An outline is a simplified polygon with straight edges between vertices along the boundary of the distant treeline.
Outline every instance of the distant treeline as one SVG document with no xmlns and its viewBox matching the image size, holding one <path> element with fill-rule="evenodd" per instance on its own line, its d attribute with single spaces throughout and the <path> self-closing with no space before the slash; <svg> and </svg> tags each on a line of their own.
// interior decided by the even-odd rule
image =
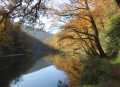
<svg viewBox="0 0 120 87">
<path fill-rule="evenodd" d="M 6 20 L 7 24 L 8 25 L 5 25 L 1 24 L 0 40 L 1 41 L 0 46 L 0 55 L 14 54 L 18 53 L 22 53 L 31 52 L 32 50 L 32 44 L 34 43 L 34 39 L 28 34 L 27 33 L 22 31 L 22 27 L 19 23 L 15 23 L 11 25 L 13 26 L 8 26 L 12 24 L 11 23 L 9 19 L 8 20 L 7 22 Z"/>
</svg>

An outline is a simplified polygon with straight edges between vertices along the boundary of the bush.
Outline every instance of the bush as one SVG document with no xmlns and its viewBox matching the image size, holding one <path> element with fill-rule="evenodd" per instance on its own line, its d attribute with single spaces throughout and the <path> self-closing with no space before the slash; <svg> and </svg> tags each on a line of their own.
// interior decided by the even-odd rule
<svg viewBox="0 0 120 87">
<path fill-rule="evenodd" d="M 82 74 L 81 80 L 83 84 L 88 85 L 97 85 L 98 83 L 98 79 L 100 78 L 98 78 L 100 74 L 99 69 L 100 71 L 100 59 L 98 58 L 94 58 L 92 57 L 90 58 L 85 62 L 83 75 Z"/>
<path fill-rule="evenodd" d="M 110 65 L 107 60 L 108 59 L 100 59 L 100 57 L 96 56 L 89 56 L 91 57 L 87 60 L 85 62 L 83 76 L 82 74 L 81 80 L 83 85 L 91 85 L 92 87 L 96 86 L 100 87 L 97 85 L 103 85 L 104 82 L 106 82 L 107 84 L 108 80 L 109 80 L 115 77 L 115 76 L 110 67 Z M 105 87 L 107 86 L 103 86 L 101 87 Z"/>
<path fill-rule="evenodd" d="M 104 32 L 106 32 L 103 38 L 105 38 L 104 43 L 106 51 L 107 52 L 117 55 L 115 54 L 118 54 L 120 47 L 120 15 L 117 15 L 113 17 L 110 21 L 111 22 L 108 22 L 106 29 L 106 31 Z"/>
</svg>

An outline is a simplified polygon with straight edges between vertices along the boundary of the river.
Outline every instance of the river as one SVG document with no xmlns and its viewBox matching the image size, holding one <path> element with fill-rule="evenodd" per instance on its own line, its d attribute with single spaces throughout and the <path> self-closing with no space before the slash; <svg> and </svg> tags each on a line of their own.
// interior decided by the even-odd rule
<svg viewBox="0 0 120 87">
<path fill-rule="evenodd" d="M 64 56 L 60 54 L 56 54 L 47 46 L 41 41 L 37 39 L 35 39 L 35 43 L 32 48 L 32 52 L 31 54 L 12 56 L 4 56 L 0 58 L 0 87 L 55 87 L 65 84 L 69 83 L 73 84 L 75 83 L 79 83 L 79 81 L 77 78 L 81 76 L 82 69 L 82 65 L 78 58 L 78 57 Z"/>
<path fill-rule="evenodd" d="M 68 82 L 67 79 L 68 77 L 63 70 L 56 68 L 58 67 L 54 65 L 52 61 L 49 61 L 49 59 L 46 59 L 44 55 L 38 57 L 40 58 L 33 59 L 36 58 L 31 55 L 25 55 L 23 56 L 12 57 L 2 58 L 0 59 L 0 63 L 1 67 L 0 70 L 0 81 L 1 79 L 0 83 L 0 87 L 57 87 L 57 86 L 59 82 L 60 81 L 64 82 Z M 43 54 L 42 52 L 41 54 Z M 53 59 L 52 57 L 51 59 Z"/>
</svg>

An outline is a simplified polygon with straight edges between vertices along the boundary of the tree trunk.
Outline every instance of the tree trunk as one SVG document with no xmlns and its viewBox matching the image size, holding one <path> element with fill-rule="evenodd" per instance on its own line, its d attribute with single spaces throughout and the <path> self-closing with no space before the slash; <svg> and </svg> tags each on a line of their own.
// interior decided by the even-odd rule
<svg viewBox="0 0 120 87">
<path fill-rule="evenodd" d="M 93 27 L 92 29 L 93 29 L 95 37 L 94 35 L 94 37 L 96 45 L 97 48 L 101 56 L 106 56 L 106 55 L 103 50 L 99 40 L 99 35 L 98 30 L 92 15 L 90 11 L 90 10 L 87 0 L 85 0 L 86 7 L 89 13 L 89 18 L 90 16 L 91 23 Z"/>
<path fill-rule="evenodd" d="M 115 1 L 117 4 L 120 9 L 120 0 L 115 0 Z"/>
<path fill-rule="evenodd" d="M 91 48 L 94 55 L 98 55 L 98 54 L 94 46 L 92 41 L 90 39 Z"/>
<path fill-rule="evenodd" d="M 99 40 L 99 35 L 97 27 L 92 16 L 93 15 L 90 15 L 91 23 L 92 24 L 95 37 L 94 36 L 95 40 L 96 46 L 101 56 L 106 56 L 106 55 L 103 50 Z"/>
<path fill-rule="evenodd" d="M 98 37 L 95 37 L 95 42 L 98 50 L 101 56 L 104 56 L 102 57 L 106 56 L 106 55 L 103 50 Z"/>
</svg>

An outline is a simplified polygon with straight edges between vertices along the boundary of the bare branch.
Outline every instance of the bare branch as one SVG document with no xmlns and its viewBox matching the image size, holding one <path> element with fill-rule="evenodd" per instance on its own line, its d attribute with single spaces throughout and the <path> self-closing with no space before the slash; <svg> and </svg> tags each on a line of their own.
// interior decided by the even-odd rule
<svg viewBox="0 0 120 87">
<path fill-rule="evenodd" d="M 38 2 L 33 6 L 29 12 L 27 12 L 27 14 L 22 15 L 18 15 L 18 17 L 23 17 L 23 18 L 32 13 L 35 8 L 36 10 L 35 17 L 37 17 L 38 11 L 40 7 L 41 1 L 42 0 L 38 0 L 40 1 Z M 14 10 L 22 5 L 23 0 L 20 0 L 18 5 L 17 5 L 10 10 L 9 12 L 5 13 L 0 21 L 0 25 L 2 23 L 4 19 L 8 17 L 8 15 L 12 13 Z M 28 4 L 23 11 L 25 11 L 28 7 L 30 4 L 30 2 L 33 0 L 30 0 Z M 14 18 L 16 17 L 12 17 L 10 18 Z"/>
<path fill-rule="evenodd" d="M 86 33 L 87 32 L 82 32 L 72 28 L 71 30 L 72 30 L 79 33 L 86 35 L 88 35 L 94 37 L 96 37 L 94 35 Z"/>
<path fill-rule="evenodd" d="M 3 15 L 2 19 L 0 21 L 0 25 L 4 19 L 5 17 L 6 19 L 8 15 L 12 12 L 14 11 L 12 10 L 14 10 L 18 7 L 22 5 L 22 0 L 20 0 L 18 6 L 17 4 L 14 8 L 13 6 L 13 9 Z"/>
</svg>

